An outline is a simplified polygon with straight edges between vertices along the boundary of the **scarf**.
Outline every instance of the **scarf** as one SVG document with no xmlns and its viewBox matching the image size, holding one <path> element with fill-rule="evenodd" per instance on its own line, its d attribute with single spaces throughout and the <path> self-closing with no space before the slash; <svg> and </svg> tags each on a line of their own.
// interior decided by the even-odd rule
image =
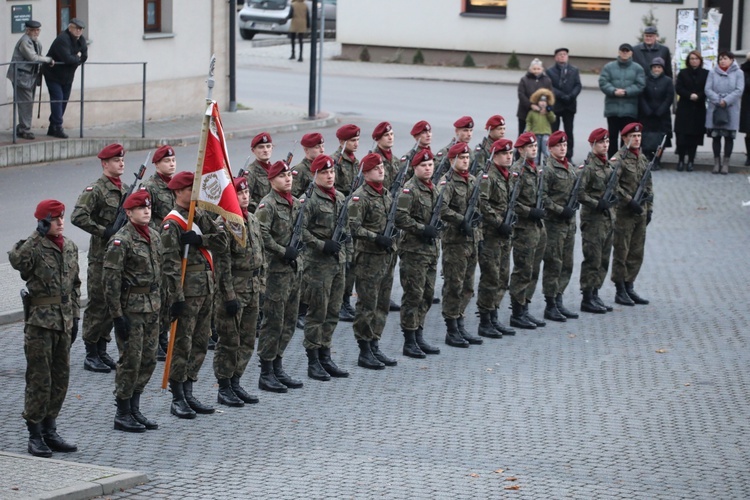
<svg viewBox="0 0 750 500">
<path fill-rule="evenodd" d="M 374 182 L 366 181 L 366 184 L 369 186 L 379 194 L 377 195 L 382 195 L 383 193 L 383 186 L 382 182 Z"/>
<path fill-rule="evenodd" d="M 569 165 L 567 157 L 565 157 L 561 160 L 559 160 L 555 158 L 558 163 L 562 164 L 566 170 L 569 169 Z"/>
<path fill-rule="evenodd" d="M 537 167 L 533 158 L 525 160 L 528 166 L 530 166 L 535 172 L 537 169 Z"/>
<path fill-rule="evenodd" d="M 600 161 L 606 165 L 608 160 L 606 155 L 595 155 Z"/>
<path fill-rule="evenodd" d="M 149 243 L 151 242 L 150 233 L 148 224 L 142 225 L 136 224 L 131 222 L 137 233 L 139 234 Z"/>
<path fill-rule="evenodd" d="M 353 152 L 349 151 L 345 151 L 341 154 L 344 154 L 351 162 L 356 164 L 357 163 L 357 159 Z"/>
<path fill-rule="evenodd" d="M 637 157 L 636 158 L 639 156 L 639 149 L 632 149 L 632 148 L 628 150 Z"/>
<path fill-rule="evenodd" d="M 435 189 L 434 188 L 434 186 L 430 178 L 425 181 L 420 181 L 431 190 Z"/>
<path fill-rule="evenodd" d="M 115 177 L 115 178 L 107 176 L 106 176 L 118 189 L 122 189 L 122 181 L 120 177 Z"/>
<path fill-rule="evenodd" d="M 57 236 L 52 236 L 48 234 L 46 237 L 52 242 L 58 246 L 61 252 L 63 249 L 64 239 L 62 234 L 61 234 Z"/>
<path fill-rule="evenodd" d="M 732 60 L 731 60 L 725 65 L 721 65 L 723 64 L 719 63 L 719 68 L 725 71 L 731 66 L 732 62 Z"/>
<path fill-rule="evenodd" d="M 157 172 L 157 174 L 164 182 L 168 184 L 172 178 L 172 176 L 170 175 L 165 175 Z"/>
<path fill-rule="evenodd" d="M 495 165 L 497 169 L 501 174 L 506 181 L 508 180 L 510 174 L 506 167 L 498 165 Z"/>
<path fill-rule="evenodd" d="M 388 162 L 392 161 L 393 154 L 391 149 L 385 150 L 381 148 L 378 148 L 380 153 Z"/>
<path fill-rule="evenodd" d="M 248 218 L 249 212 L 247 207 L 243 208 L 241 208 L 242 213 L 245 220 L 249 219 Z"/>
<path fill-rule="evenodd" d="M 267 172 L 271 167 L 272 166 L 270 162 L 266 162 L 259 160 L 257 160 L 258 164 Z"/>
<path fill-rule="evenodd" d="M 291 193 L 289 192 L 286 193 L 280 192 L 274 189 L 275 192 L 287 202 L 290 207 L 293 207 L 293 198 Z"/>
<path fill-rule="evenodd" d="M 318 186 L 322 192 L 330 197 L 332 201 L 336 202 L 336 191 L 335 187 L 331 187 L 330 189 L 322 187 L 323 186 Z"/>
<path fill-rule="evenodd" d="M 462 172 L 454 170 L 455 174 L 456 174 L 466 182 L 468 183 L 469 175 L 470 175 L 468 170 L 464 172 Z"/>
</svg>

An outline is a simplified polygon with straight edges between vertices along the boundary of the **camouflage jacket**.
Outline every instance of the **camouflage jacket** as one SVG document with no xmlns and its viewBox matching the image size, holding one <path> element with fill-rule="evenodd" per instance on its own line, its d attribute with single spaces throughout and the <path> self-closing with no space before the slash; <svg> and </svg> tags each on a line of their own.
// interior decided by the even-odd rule
<svg viewBox="0 0 750 500">
<path fill-rule="evenodd" d="M 160 311 L 160 288 L 162 281 L 162 249 L 160 236 L 157 231 L 150 231 L 150 243 L 138 232 L 130 221 L 110 239 L 104 258 L 103 277 L 105 300 L 113 318 L 125 315 L 129 312 L 147 313 Z"/>
<path fill-rule="evenodd" d="M 484 169 L 486 165 L 488 159 L 491 152 L 493 141 L 486 135 L 478 145 L 479 150 L 474 152 L 478 165 L 478 169 Z M 491 171 L 491 165 L 490 168 Z"/>
<path fill-rule="evenodd" d="M 424 226 L 429 224 L 431 218 L 434 205 L 438 197 L 438 186 L 430 188 L 414 176 L 405 185 L 397 201 L 396 226 L 404 232 L 398 246 L 401 252 L 410 252 L 419 254 L 430 255 L 437 257 L 438 253 L 437 240 L 428 241 L 421 237 Z"/>
<path fill-rule="evenodd" d="M 293 197 L 293 204 L 291 208 L 287 201 L 275 191 L 272 190 L 261 202 L 255 214 L 260 226 L 263 244 L 269 264 L 269 272 L 294 272 L 293 268 L 284 258 L 286 248 L 290 243 L 295 221 L 298 213 L 302 208 L 299 200 Z M 296 260 L 299 265 L 300 256 Z"/>
<path fill-rule="evenodd" d="M 222 275 L 217 279 L 224 302 L 237 299 L 244 304 L 249 303 L 253 292 L 260 292 L 261 286 L 261 271 L 265 263 L 265 255 L 260 225 L 257 218 L 249 212 L 245 220 L 246 237 L 244 248 L 237 240 L 231 231 L 229 224 L 220 217 L 215 218 L 217 226 L 225 229 L 226 246 L 222 251 L 214 253 L 214 259 L 218 261 L 217 270 Z"/>
<path fill-rule="evenodd" d="M 71 239 L 64 238 L 63 250 L 47 238 L 34 231 L 27 239 L 17 242 L 8 253 L 11 266 L 19 271 L 32 298 L 60 297 L 60 304 L 31 306 L 27 324 L 53 330 L 71 332 L 73 325 L 73 320 L 80 317 L 80 290 L 81 282 L 79 278 L 78 249 Z"/>
<path fill-rule="evenodd" d="M 487 175 L 487 179 L 484 180 L 480 192 L 480 204 L 483 221 L 482 225 L 485 235 L 498 235 L 497 230 L 504 220 L 508 206 L 511 190 L 513 175 L 509 170 L 505 172 L 508 174 L 507 180 L 503 174 L 496 166 L 492 165 Z"/>
<path fill-rule="evenodd" d="M 305 158 L 297 165 L 296 165 L 292 171 L 293 177 L 292 194 L 294 197 L 299 198 L 306 192 L 309 186 L 313 181 L 314 176 L 310 170 L 312 161 Z"/>
<path fill-rule="evenodd" d="M 384 187 L 380 195 L 371 186 L 364 184 L 355 191 L 349 206 L 349 223 L 354 241 L 355 254 L 363 253 L 376 254 L 384 254 L 388 251 L 375 243 L 375 237 L 383 233 L 386 226 L 388 214 L 393 200 L 388 190 Z"/>
<path fill-rule="evenodd" d="M 401 160 L 392 153 L 390 162 L 386 157 L 385 153 L 377 145 L 373 152 L 379 154 L 383 160 L 384 166 L 385 167 L 383 185 L 385 189 L 390 190 L 401 168 Z"/>
<path fill-rule="evenodd" d="M 307 269 L 310 259 L 324 260 L 332 257 L 322 252 L 326 240 L 332 239 L 339 214 L 344 206 L 345 196 L 337 190 L 335 204 L 328 195 L 324 193 L 316 186 L 313 190 L 311 197 L 307 199 L 303 198 L 302 208 L 305 214 L 303 220 L 303 240 L 307 248 L 305 255 Z M 346 260 L 346 246 L 342 244 L 338 259 L 341 263 Z M 348 233 L 348 222 L 344 231 Z"/>
<path fill-rule="evenodd" d="M 408 180 L 412 178 L 414 173 L 413 168 L 411 165 L 411 161 L 416 153 L 419 151 L 422 151 L 426 149 L 430 149 L 429 147 L 425 148 L 419 147 L 417 142 L 409 151 L 405 153 L 402 157 L 406 158 L 407 168 L 405 179 Z M 439 161 L 436 157 L 434 160 L 434 168 L 437 169 Z"/>
<path fill-rule="evenodd" d="M 636 156 L 633 152 L 620 150 L 615 156 L 613 163 L 619 163 L 618 176 L 618 182 L 617 195 L 619 199 L 618 210 L 625 209 L 635 193 L 648 164 L 648 161 L 642 151 Z M 642 204 L 644 211 L 642 215 L 645 217 L 646 211 L 653 210 L 653 189 L 652 178 L 650 175 L 645 187 L 645 197 L 651 200 Z"/>
<path fill-rule="evenodd" d="M 470 175 L 466 181 L 464 179 L 451 170 L 441 181 L 441 187 L 445 186 L 443 202 L 441 209 L 441 218 L 446 226 L 442 239 L 442 244 L 460 244 L 468 242 L 478 242 L 481 236 L 478 228 L 476 228 L 468 235 L 463 234 L 460 229 L 468 207 L 468 203 L 477 180 L 474 176 Z M 481 201 L 476 208 L 481 211 Z"/>
<path fill-rule="evenodd" d="M 160 229 L 164 218 L 171 211 L 175 204 L 175 196 L 173 191 L 167 188 L 167 183 L 156 173 L 141 184 L 140 189 L 144 189 L 148 191 L 151 199 L 151 220 L 149 224 L 151 228 Z"/>
<path fill-rule="evenodd" d="M 246 175 L 250 194 L 250 200 L 248 210 L 250 213 L 254 213 L 261 199 L 271 191 L 271 187 L 270 182 L 267 177 L 267 172 L 257 159 L 248 167 Z"/>
<path fill-rule="evenodd" d="M 107 176 L 103 176 L 87 187 L 79 197 L 71 216 L 72 224 L 91 234 L 88 256 L 88 262 L 99 262 L 103 260 L 107 242 L 103 237 L 107 226 L 113 224 L 116 218 L 118 207 L 128 191 L 128 186 L 123 182 L 120 190 L 111 182 Z"/>
<path fill-rule="evenodd" d="M 575 222 L 575 217 L 570 221 L 563 221 L 559 216 L 566 205 L 577 179 L 577 174 L 575 166 L 571 163 L 567 167 L 562 163 L 550 156 L 547 160 L 543 171 L 545 192 L 544 195 L 544 205 L 547 213 L 545 219 L 549 221 L 558 222 Z"/>
<path fill-rule="evenodd" d="M 536 206 L 539 180 L 539 176 L 544 174 L 539 167 L 531 167 L 522 157 L 511 166 L 511 172 L 518 175 L 513 177 L 514 182 L 522 182 L 518 195 L 514 211 L 518 216 L 517 226 L 522 227 L 543 223 L 540 221 L 532 221 L 529 217 L 530 210 Z M 542 198 L 544 189 L 542 185 Z"/>
<path fill-rule="evenodd" d="M 581 219 L 594 217 L 598 214 L 597 207 L 599 201 L 602 197 L 606 189 L 607 184 L 613 172 L 612 164 L 608 161 L 604 161 L 590 152 L 585 160 L 583 168 L 580 174 L 582 177 L 578 192 L 578 200 L 581 205 Z M 614 219 L 614 210 L 608 210 L 603 214 L 609 218 Z"/>
<path fill-rule="evenodd" d="M 343 158 L 341 146 L 332 156 L 335 164 L 335 187 L 337 192 L 341 192 L 344 196 L 348 196 L 350 193 L 352 183 L 358 175 L 359 169 L 359 162 L 355 157 L 354 161 L 344 154 Z"/>
</svg>

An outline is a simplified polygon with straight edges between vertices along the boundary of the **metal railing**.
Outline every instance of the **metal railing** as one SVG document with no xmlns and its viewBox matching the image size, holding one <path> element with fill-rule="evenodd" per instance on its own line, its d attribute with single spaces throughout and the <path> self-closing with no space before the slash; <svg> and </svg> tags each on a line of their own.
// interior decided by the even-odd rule
<svg viewBox="0 0 750 500">
<path fill-rule="evenodd" d="M 141 138 L 145 138 L 146 82 L 146 68 L 147 62 L 86 62 L 80 65 L 80 99 L 63 101 L 59 100 L 50 100 L 42 101 L 41 96 L 41 84 L 42 76 L 37 73 L 37 82 L 35 86 L 40 87 L 38 101 L 31 101 L 31 104 L 38 102 L 40 107 L 42 102 L 51 104 L 64 102 L 80 103 L 79 132 L 79 137 L 84 138 L 84 105 L 90 103 L 141 102 Z M 99 99 L 85 100 L 85 67 L 89 65 L 142 65 L 142 86 L 140 99 Z M 13 105 L 13 116 L 12 139 L 13 144 L 17 144 L 17 112 L 18 104 L 23 103 L 29 103 L 29 101 L 19 101 L 17 95 L 15 82 L 18 80 L 18 65 L 21 64 L 41 66 L 48 63 L 39 62 L 21 61 L 12 61 L 10 62 L 0 63 L 0 67 L 12 66 L 14 74 L 13 87 L 13 102 L 3 103 L 0 106 Z M 64 65 L 65 63 L 55 61 L 55 65 Z M 7 71 L 1 70 L 3 74 Z"/>
</svg>

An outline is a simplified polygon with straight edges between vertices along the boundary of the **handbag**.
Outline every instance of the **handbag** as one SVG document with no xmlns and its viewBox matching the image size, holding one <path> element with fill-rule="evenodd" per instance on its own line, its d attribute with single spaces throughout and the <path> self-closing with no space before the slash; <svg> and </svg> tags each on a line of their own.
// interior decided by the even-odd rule
<svg viewBox="0 0 750 500">
<path fill-rule="evenodd" d="M 728 108 L 719 106 L 717 105 L 714 109 L 712 117 L 713 125 L 714 128 L 723 128 L 730 124 L 730 119 L 729 112 Z"/>
</svg>

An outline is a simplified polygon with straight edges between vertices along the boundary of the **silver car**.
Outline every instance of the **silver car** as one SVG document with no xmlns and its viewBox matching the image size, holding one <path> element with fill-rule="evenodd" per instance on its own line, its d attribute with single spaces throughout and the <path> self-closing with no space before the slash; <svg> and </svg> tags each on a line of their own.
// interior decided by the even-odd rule
<svg viewBox="0 0 750 500">
<path fill-rule="evenodd" d="M 252 40 L 256 33 L 277 34 L 288 34 L 290 22 L 291 0 L 245 0 L 244 6 L 239 13 L 239 28 L 241 37 L 246 40 Z M 325 7 L 325 28 L 327 33 L 335 33 L 336 25 L 336 6 L 337 0 L 323 0 L 318 2 L 318 11 Z M 308 14 L 312 12 L 312 0 L 306 0 Z"/>
</svg>

